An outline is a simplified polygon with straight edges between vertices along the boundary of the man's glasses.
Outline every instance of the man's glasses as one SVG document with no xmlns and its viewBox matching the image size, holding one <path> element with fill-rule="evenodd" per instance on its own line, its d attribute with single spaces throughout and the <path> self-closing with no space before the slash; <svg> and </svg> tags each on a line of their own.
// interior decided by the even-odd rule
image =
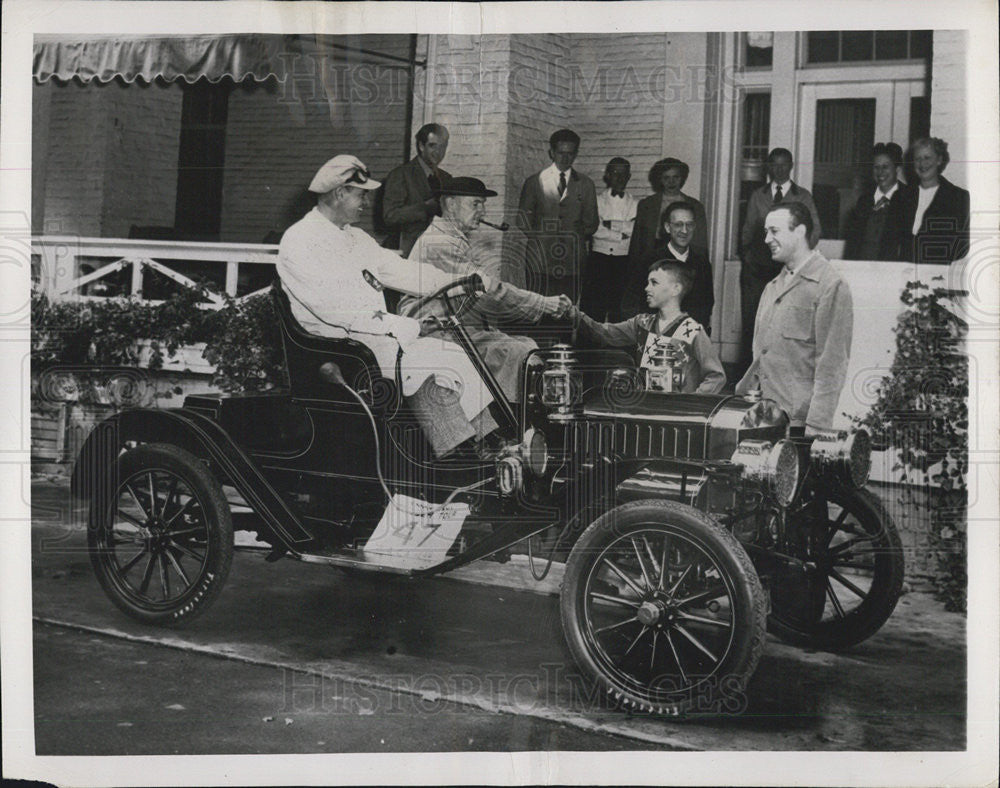
<svg viewBox="0 0 1000 788">
<path fill-rule="evenodd" d="M 370 178 L 370 172 L 366 169 L 355 168 L 355 170 L 345 183 L 349 184 L 353 183 L 364 184 L 368 182 Z"/>
</svg>

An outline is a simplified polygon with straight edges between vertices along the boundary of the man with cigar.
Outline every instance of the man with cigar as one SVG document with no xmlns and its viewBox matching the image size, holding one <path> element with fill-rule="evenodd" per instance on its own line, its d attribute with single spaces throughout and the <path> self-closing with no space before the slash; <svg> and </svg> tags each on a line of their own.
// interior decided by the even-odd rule
<svg viewBox="0 0 1000 788">
<path fill-rule="evenodd" d="M 351 155 L 337 155 L 320 167 L 308 189 L 317 195 L 317 205 L 282 235 L 276 269 L 289 299 L 292 314 L 306 331 L 325 337 L 356 339 L 372 349 L 384 377 L 394 380 L 396 363 L 399 354 L 402 389 L 436 456 L 441 458 L 468 441 L 471 450 L 498 426 L 488 410 L 492 397 L 463 348 L 440 337 L 423 336 L 430 327 L 412 318 L 386 313 L 383 296 L 365 278 L 367 272 L 385 285 L 412 295 L 429 294 L 457 278 L 432 266 L 415 264 L 384 248 L 362 230 L 352 226 L 368 207 L 368 196 L 380 186 L 360 160 Z M 482 274 L 487 293 L 493 288 L 494 281 Z"/>
<path fill-rule="evenodd" d="M 520 372 L 526 355 L 538 345 L 528 337 L 509 335 L 495 328 L 498 322 L 536 323 L 544 316 L 558 318 L 566 314 L 572 303 L 566 295 L 544 296 L 500 281 L 496 286 L 481 296 L 473 307 L 463 314 L 462 321 L 474 343 L 508 399 L 515 402 L 520 400 Z M 487 274 L 491 278 L 497 278 L 501 269 L 499 256 L 494 247 L 473 241 L 469 234 L 479 226 L 485 212 L 485 199 L 498 195 L 478 179 L 469 177 L 446 179 L 435 193 L 440 200 L 442 215 L 435 218 L 413 246 L 409 259 L 455 276 L 467 276 L 473 273 Z M 444 306 L 439 302 L 429 302 L 416 309 L 417 299 L 407 295 L 400 301 L 399 314 L 424 319 L 433 316 L 445 317 Z"/>
</svg>

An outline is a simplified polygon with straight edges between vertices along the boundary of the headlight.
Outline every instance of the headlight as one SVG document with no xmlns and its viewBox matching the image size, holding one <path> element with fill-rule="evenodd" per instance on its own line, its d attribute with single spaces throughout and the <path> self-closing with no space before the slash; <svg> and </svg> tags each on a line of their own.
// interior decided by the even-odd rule
<svg viewBox="0 0 1000 788">
<path fill-rule="evenodd" d="M 843 484 L 857 488 L 863 487 L 867 481 L 871 470 L 871 440 L 869 435 L 864 429 L 851 433 L 841 432 L 836 435 L 821 435 L 814 438 L 810 450 L 810 458 L 817 471 L 822 474 L 831 475 Z"/>
<path fill-rule="evenodd" d="M 523 461 L 532 474 L 539 477 L 543 476 L 547 467 L 548 460 L 547 451 L 547 442 L 543 433 L 539 430 L 532 428 L 525 432 L 520 449 L 520 453 Z"/>
<path fill-rule="evenodd" d="M 799 462 L 797 449 L 791 441 L 781 440 L 774 444 L 765 440 L 743 440 L 738 446 L 732 457 L 732 461 L 743 466 L 743 475 L 746 480 L 763 485 L 772 493 L 780 506 L 788 506 L 794 497 L 799 479 Z"/>
</svg>

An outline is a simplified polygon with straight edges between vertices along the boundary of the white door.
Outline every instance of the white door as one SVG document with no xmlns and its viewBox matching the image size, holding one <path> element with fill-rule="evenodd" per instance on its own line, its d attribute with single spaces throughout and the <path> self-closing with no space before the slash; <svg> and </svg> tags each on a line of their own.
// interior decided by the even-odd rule
<svg viewBox="0 0 1000 788">
<path fill-rule="evenodd" d="M 840 239 L 843 218 L 870 177 L 868 168 L 871 146 L 878 142 L 896 142 L 905 150 L 909 143 L 911 99 L 925 95 L 923 79 L 863 81 L 851 80 L 800 85 L 799 128 L 795 173 L 795 180 L 813 193 L 822 222 L 824 239 Z M 862 76 L 863 68 L 857 68 L 858 76 Z"/>
</svg>

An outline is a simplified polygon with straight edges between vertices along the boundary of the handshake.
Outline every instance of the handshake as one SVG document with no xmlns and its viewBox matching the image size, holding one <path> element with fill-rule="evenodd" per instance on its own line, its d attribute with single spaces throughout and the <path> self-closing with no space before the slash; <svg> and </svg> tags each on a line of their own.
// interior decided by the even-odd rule
<svg viewBox="0 0 1000 788">
<path fill-rule="evenodd" d="M 557 296 L 543 297 L 543 312 L 545 316 L 560 319 L 571 317 L 574 310 L 574 306 L 572 301 L 566 294 L 561 294 Z"/>
</svg>

